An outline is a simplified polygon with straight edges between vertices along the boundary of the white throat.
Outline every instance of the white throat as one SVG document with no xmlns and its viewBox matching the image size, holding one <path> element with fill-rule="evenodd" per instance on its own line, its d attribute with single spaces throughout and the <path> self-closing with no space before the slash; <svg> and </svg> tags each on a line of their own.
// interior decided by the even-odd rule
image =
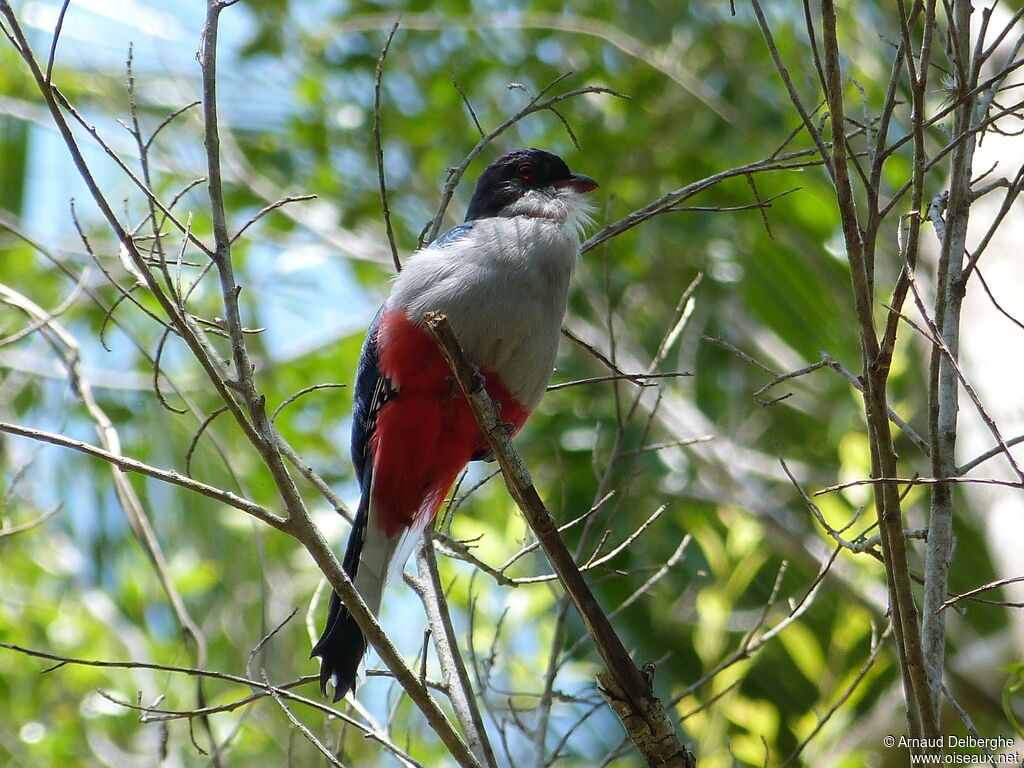
<svg viewBox="0 0 1024 768">
<path fill-rule="evenodd" d="M 516 201 L 503 208 L 499 215 L 503 217 L 522 216 L 551 219 L 574 231 L 577 238 L 581 237 L 584 229 L 592 223 L 592 213 L 595 207 L 590 199 L 568 187 L 557 188 L 551 187 L 541 190 L 529 190 Z"/>
</svg>

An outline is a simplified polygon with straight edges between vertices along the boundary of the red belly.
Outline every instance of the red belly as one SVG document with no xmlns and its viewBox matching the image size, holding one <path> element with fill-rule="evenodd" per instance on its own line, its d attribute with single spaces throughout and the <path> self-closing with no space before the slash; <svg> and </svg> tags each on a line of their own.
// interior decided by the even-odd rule
<svg viewBox="0 0 1024 768">
<path fill-rule="evenodd" d="M 410 321 L 404 311 L 389 311 L 382 317 L 378 333 L 380 370 L 392 383 L 398 394 L 380 410 L 370 445 L 374 476 L 373 505 L 377 522 L 390 539 L 422 518 L 431 521 L 455 479 L 476 451 L 486 448 L 486 442 L 467 402 L 450 373 L 449 367 L 426 330 Z M 500 404 L 500 418 L 518 432 L 530 414 L 510 395 L 494 371 L 482 370 L 489 395 Z"/>
</svg>

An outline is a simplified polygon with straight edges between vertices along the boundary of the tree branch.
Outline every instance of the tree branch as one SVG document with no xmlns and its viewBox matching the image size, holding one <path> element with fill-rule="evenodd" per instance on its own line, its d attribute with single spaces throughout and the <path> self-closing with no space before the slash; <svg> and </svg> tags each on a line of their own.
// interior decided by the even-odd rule
<svg viewBox="0 0 1024 768">
<path fill-rule="evenodd" d="M 637 668 L 582 576 L 573 558 L 558 535 L 555 523 L 532 483 L 528 469 L 498 419 L 498 410 L 481 383 L 478 374 L 467 359 L 446 317 L 439 313 L 427 313 L 425 323 L 449 365 L 469 403 L 491 450 L 501 466 L 507 488 L 526 518 L 583 621 L 608 670 L 608 674 L 598 674 L 599 689 L 620 719 L 638 750 L 650 766 L 690 768 L 695 764 L 692 756 L 679 741 L 674 725 L 660 700 L 653 695 L 650 678 Z"/>
<path fill-rule="evenodd" d="M 189 490 L 245 512 L 275 528 L 284 531 L 288 531 L 288 521 L 256 503 L 225 490 L 198 481 L 172 470 L 164 470 L 63 435 L 0 421 L 0 432 L 19 436 L 68 448 L 103 460 L 124 471 L 140 474 Z"/>
</svg>

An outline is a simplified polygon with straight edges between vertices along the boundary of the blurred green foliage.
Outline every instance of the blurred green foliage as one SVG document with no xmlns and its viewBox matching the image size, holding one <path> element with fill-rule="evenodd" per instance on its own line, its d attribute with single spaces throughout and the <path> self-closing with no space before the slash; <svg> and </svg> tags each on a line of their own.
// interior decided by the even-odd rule
<svg viewBox="0 0 1024 768">
<path fill-rule="evenodd" d="M 723 339 L 779 371 L 807 366 L 825 351 L 857 374 L 858 343 L 832 190 L 820 167 L 756 175 L 761 200 L 789 191 L 762 211 L 683 211 L 656 217 L 582 257 L 567 323 L 631 371 L 647 365 L 667 331 L 680 295 L 700 272 L 694 313 L 660 369 L 694 374 L 659 382 L 664 397 L 651 423 L 652 389 L 632 420 L 622 420 L 635 388 L 623 382 L 575 386 L 550 393 L 517 442 L 558 519 L 574 519 L 598 500 L 601 478 L 618 491 L 600 517 L 614 546 L 664 503 L 667 513 L 592 580 L 609 608 L 625 600 L 691 535 L 681 561 L 614 620 L 639 661 L 658 660 L 656 691 L 674 704 L 701 767 L 779 765 L 807 739 L 797 765 L 899 765 L 900 754 L 880 751 L 880 736 L 902 727 L 895 652 L 888 646 L 820 732 L 818 718 L 852 687 L 885 623 L 884 573 L 875 559 L 846 555 L 816 584 L 832 547 L 779 467 L 780 454 L 809 490 L 868 475 L 860 400 L 846 381 L 826 368 L 767 393 L 793 397 L 763 408 L 750 396 L 770 378 L 704 336 Z M 395 17 L 401 24 L 384 67 L 381 122 L 393 221 L 403 257 L 414 249 L 447 176 L 480 137 L 465 102 L 486 132 L 563 75 L 553 92 L 599 84 L 629 96 L 587 95 L 521 121 L 484 152 L 457 193 L 445 223 L 459 221 L 475 174 L 500 151 L 533 144 L 564 155 L 571 167 L 599 179 L 597 224 L 610 222 L 689 182 L 770 155 L 798 125 L 746 4 L 603 0 L 595 2 L 289 2 L 254 0 L 229 8 L 222 20 L 221 95 L 231 230 L 283 195 L 318 195 L 262 217 L 234 247 L 244 316 L 257 364 L 257 380 L 272 410 L 304 386 L 352 382 L 362 332 L 390 274 L 373 158 L 373 77 L 381 46 Z M 161 365 L 180 390 L 161 385 L 167 403 L 193 412 L 182 416 L 163 407 L 151 388 L 152 361 L 164 329 L 127 300 L 104 278 L 75 234 L 66 204 L 73 173 L 14 50 L 2 45 L 0 69 L 0 280 L 47 308 L 59 306 L 84 270 L 86 289 L 59 318 L 80 343 L 83 369 L 128 454 L 155 466 L 182 469 L 189 447 L 193 477 L 279 508 L 268 474 L 223 415 L 193 444 L 200 420 L 219 404 L 184 347 L 172 337 L 163 345 Z M 0 539 L 0 642 L 81 659 L 196 665 L 159 580 L 120 510 L 107 465 L 63 449 L 3 436 L 3 526 L 24 525 L 53 508 L 57 514 L 30 530 Z M 322 610 L 303 621 L 320 576 L 297 543 L 205 498 L 137 476 L 130 478 L 154 524 L 175 586 L 206 639 L 204 668 L 243 675 L 251 649 L 294 609 L 299 613 L 261 649 L 251 668 L 281 682 L 316 671 L 306 656 Z M 0 764 L 14 766 L 211 765 L 201 722 L 140 723 L 134 705 L 187 710 L 197 707 L 196 680 L 172 672 L 61 665 L 2 649 L 0 658 Z M 472 622 L 476 662 L 494 664 L 492 706 L 533 708 L 549 652 L 558 591 L 543 583 L 504 590 L 463 563 L 441 562 L 461 632 Z M 1 418 L 96 443 L 96 432 L 40 333 L 0 348 Z M 190 58 L 199 38 L 202 9 L 192 2 L 173 38 L 134 29 L 136 97 L 146 131 L 199 95 L 198 70 Z M 103 62 L 81 52 L 92 41 L 69 33 L 58 54 L 53 80 L 135 169 L 134 144 L 115 120 L 128 117 L 122 49 L 98 40 Z M 346 446 L 350 388 L 312 391 L 282 410 L 275 422 L 297 451 L 349 501 L 355 494 Z M 228 765 L 310 765 L 320 759 L 270 699 L 209 718 Z M 887 3 L 849 5 L 840 20 L 851 104 L 878 105 L 887 84 L 891 52 L 878 33 L 897 24 Z M 517 550 L 527 534 L 503 488 L 493 479 L 461 506 L 450 527 L 455 537 L 478 540 L 476 555 L 497 566 Z M 153 147 L 154 191 L 166 200 L 205 174 L 198 111 L 192 109 L 163 130 Z M 360 695 L 377 718 L 391 721 L 391 739 L 426 766 L 451 764 L 414 709 L 384 682 L 371 678 Z M 571 611 L 562 650 L 572 650 L 552 717 L 549 750 L 585 712 L 598 666 Z M 809 104 L 819 99 L 801 17 L 792 7 L 774 6 L 768 20 Z M 558 765 L 596 766 L 621 738 L 616 720 L 604 709 L 566 737 Z M 293 713 L 330 745 L 342 744 L 345 765 L 396 765 L 395 757 L 312 709 L 292 704 Z M 920 349 L 905 343 L 897 352 L 892 383 L 902 417 L 923 432 L 926 406 Z M 411 659 L 418 653 L 425 620 L 405 587 L 390 591 L 383 621 Z M 993 574 L 984 541 L 965 514 L 952 586 L 969 588 Z M 122 285 L 131 286 L 109 231 L 79 192 L 76 206 L 96 259 Z M 142 221 L 145 201 L 97 150 L 90 152 L 97 176 L 127 222 Z M 952 652 L 995 636 L 1007 623 L 1001 608 L 972 606 Z M 555 377 L 559 383 L 608 373 L 589 353 L 565 341 Z M 737 177 L 685 204 L 729 208 L 755 203 L 751 184 Z M 816 498 L 830 524 L 842 528 L 869 498 L 863 488 Z M 974 691 L 972 715 L 983 734 L 1005 731 L 999 691 Z M 807 607 L 782 630 L 693 691 L 688 686 L 787 616 L 804 599 Z M 183 195 L 175 210 L 204 239 L 212 229 L 201 183 Z M 301 487 L 319 522 L 340 547 L 346 528 L 310 487 Z M 222 314 L 215 282 L 208 278 L 194 291 L 193 312 L 211 320 Z M 247 696 L 247 687 L 215 680 L 202 684 L 207 706 Z M 885 192 L 899 188 L 909 171 L 906 154 L 886 165 Z M 508 719 L 502 726 L 513 756 L 526 754 L 530 743 Z M 24 314 L 0 306 L 3 335 L 25 327 Z M 546 563 L 534 555 L 512 569 L 513 577 L 547 573 Z M 183 248 L 186 279 L 200 275 L 201 254 Z M 928 464 L 903 440 L 908 475 Z M 908 496 L 909 515 L 920 522 L 925 492 Z M 171 260 L 182 247 L 180 234 L 164 226 Z M 34 27 L 32 42 L 43 57 L 49 37 Z M 133 299 L 155 313 L 153 297 L 136 288 Z M 68 23 L 96 20 L 73 4 Z M 711 435 L 711 442 L 643 449 Z M 628 749 L 614 766 L 637 765 Z M 870 507 L 853 530 L 871 527 Z"/>
</svg>

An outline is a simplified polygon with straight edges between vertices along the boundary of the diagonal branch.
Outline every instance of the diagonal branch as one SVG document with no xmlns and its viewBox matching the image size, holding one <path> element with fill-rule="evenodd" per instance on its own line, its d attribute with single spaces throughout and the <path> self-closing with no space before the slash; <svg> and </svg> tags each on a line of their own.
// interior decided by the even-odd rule
<svg viewBox="0 0 1024 768">
<path fill-rule="evenodd" d="M 193 479 L 173 470 L 165 470 L 145 463 L 63 435 L 0 421 L 0 432 L 68 448 L 100 459 L 109 463 L 124 472 L 131 472 L 150 477 L 189 490 L 245 512 L 279 530 L 287 530 L 288 521 L 260 505 L 231 492 Z"/>
<path fill-rule="evenodd" d="M 490 448 L 502 469 L 507 488 L 526 518 L 583 621 L 608 670 L 608 674 L 598 674 L 599 689 L 623 724 L 634 744 L 649 765 L 670 768 L 692 768 L 695 764 L 693 757 L 680 742 L 673 722 L 663 704 L 653 693 L 650 677 L 637 668 L 580 572 L 572 556 L 558 534 L 556 525 L 533 484 L 528 469 L 498 419 L 498 410 L 486 391 L 477 372 L 467 359 L 447 319 L 443 314 L 434 312 L 426 314 L 425 323 L 465 394 Z"/>
</svg>

